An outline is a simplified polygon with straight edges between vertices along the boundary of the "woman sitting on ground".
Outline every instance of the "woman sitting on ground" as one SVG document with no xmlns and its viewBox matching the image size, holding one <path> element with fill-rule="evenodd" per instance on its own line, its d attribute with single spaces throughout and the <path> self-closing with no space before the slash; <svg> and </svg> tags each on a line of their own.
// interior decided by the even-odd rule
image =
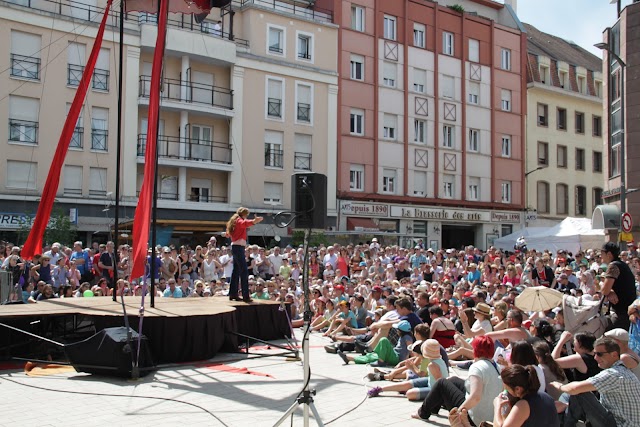
<svg viewBox="0 0 640 427">
<path fill-rule="evenodd" d="M 566 375 L 564 371 L 552 357 L 550 347 L 548 343 L 544 341 L 539 341 L 533 344 L 534 352 L 538 362 L 538 366 L 540 366 L 544 372 L 545 384 L 545 392 L 549 394 L 554 400 L 558 400 L 561 394 L 555 387 L 549 387 L 550 382 L 559 382 L 563 384 L 567 383 Z"/>
<path fill-rule="evenodd" d="M 501 373 L 501 377 L 506 393 L 501 393 L 494 400 L 494 411 L 493 427 L 507 426 L 512 427 L 535 427 L 539 426 L 552 427 L 559 427 L 560 424 L 554 401 L 549 395 L 544 392 L 539 391 L 540 384 L 534 367 L 515 364 L 505 368 Z"/>
<path fill-rule="evenodd" d="M 313 331 L 318 331 L 324 328 L 328 328 L 335 315 L 337 315 L 337 311 L 335 309 L 335 304 L 332 299 L 324 297 L 320 297 L 324 299 L 318 303 L 325 305 L 324 315 L 316 318 L 311 325 Z M 315 300 L 318 301 L 319 297 Z"/>
<path fill-rule="evenodd" d="M 476 319 L 470 329 L 467 325 L 467 317 L 466 310 L 460 314 L 464 330 L 464 335 L 456 335 L 454 338 L 459 348 L 447 354 L 451 360 L 455 360 L 461 357 L 467 360 L 473 359 L 473 350 L 470 343 L 469 344 L 470 339 L 476 336 L 481 336 L 492 331 L 490 319 L 491 318 L 490 307 L 484 303 L 479 303 L 477 306 L 471 309 Z"/>
<path fill-rule="evenodd" d="M 574 336 L 568 331 L 564 331 L 560 337 L 560 339 L 552 352 L 552 356 L 561 368 L 566 369 L 570 369 L 573 377 L 571 381 L 583 381 L 595 375 L 601 371 L 594 356 L 594 349 L 595 337 L 592 333 L 584 332 L 578 333 Z M 576 354 L 561 357 L 562 350 L 565 344 L 573 338 L 574 349 Z"/>
<path fill-rule="evenodd" d="M 454 337 L 456 333 L 455 327 L 451 320 L 445 317 L 442 309 L 438 306 L 433 306 L 429 308 L 429 314 L 432 320 L 430 332 L 430 337 L 438 341 L 445 349 L 455 345 Z"/>
<path fill-rule="evenodd" d="M 498 331 L 506 329 L 510 326 L 507 318 L 508 306 L 504 301 L 499 301 L 494 304 L 494 316 L 491 320 L 492 325 L 494 331 Z"/>
</svg>

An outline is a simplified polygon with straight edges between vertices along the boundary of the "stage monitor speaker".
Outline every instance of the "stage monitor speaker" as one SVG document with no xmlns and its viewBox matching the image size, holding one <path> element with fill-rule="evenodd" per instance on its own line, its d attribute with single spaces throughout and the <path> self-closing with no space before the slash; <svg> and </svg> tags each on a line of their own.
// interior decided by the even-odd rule
<svg viewBox="0 0 640 427">
<path fill-rule="evenodd" d="M 138 347 L 138 332 L 131 330 L 131 348 L 127 342 L 127 327 L 114 327 L 104 329 L 83 341 L 65 345 L 64 350 L 69 361 L 78 372 L 82 372 L 101 375 L 128 378 L 132 378 L 132 354 L 135 361 Z M 146 337 L 142 334 L 138 369 L 140 377 L 147 375 L 155 366 L 153 362 Z"/>
<path fill-rule="evenodd" d="M 292 175 L 292 210 L 298 214 L 293 224 L 293 228 L 307 228 L 324 229 L 327 212 L 327 176 L 317 173 L 298 173 Z"/>
</svg>

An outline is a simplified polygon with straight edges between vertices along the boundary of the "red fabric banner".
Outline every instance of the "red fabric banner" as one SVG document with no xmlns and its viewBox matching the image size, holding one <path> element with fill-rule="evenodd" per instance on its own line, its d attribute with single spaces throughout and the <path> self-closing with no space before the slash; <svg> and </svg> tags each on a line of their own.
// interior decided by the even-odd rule
<svg viewBox="0 0 640 427">
<path fill-rule="evenodd" d="M 160 7 L 158 19 L 158 31 L 152 67 L 148 113 L 148 122 L 143 180 L 134 218 L 133 229 L 133 264 L 131 276 L 135 278 L 143 276 L 145 271 L 153 197 L 153 192 L 156 172 L 157 130 L 159 112 L 161 77 L 166 38 L 168 8 L 169 0 L 160 0 Z"/>
<path fill-rule="evenodd" d="M 43 244 L 43 236 L 50 217 L 58 187 L 62 170 L 71 139 L 75 130 L 76 124 L 82 108 L 100 50 L 112 0 L 108 0 L 94 44 L 66 120 L 50 167 L 36 215 L 31 230 L 20 255 L 25 259 L 32 259 L 35 254 L 42 252 Z"/>
</svg>

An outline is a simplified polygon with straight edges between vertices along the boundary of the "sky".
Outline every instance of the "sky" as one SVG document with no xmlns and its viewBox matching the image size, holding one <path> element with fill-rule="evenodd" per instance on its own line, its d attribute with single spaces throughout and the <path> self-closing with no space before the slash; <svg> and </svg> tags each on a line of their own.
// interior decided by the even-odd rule
<svg viewBox="0 0 640 427">
<path fill-rule="evenodd" d="M 517 0 L 517 14 L 521 21 L 532 25 L 542 31 L 573 42 L 601 58 L 601 51 L 592 45 L 602 41 L 602 33 L 605 28 L 614 24 L 617 19 L 617 4 L 610 4 L 610 0 Z M 633 2 L 631 0 L 622 0 L 622 7 Z"/>
</svg>

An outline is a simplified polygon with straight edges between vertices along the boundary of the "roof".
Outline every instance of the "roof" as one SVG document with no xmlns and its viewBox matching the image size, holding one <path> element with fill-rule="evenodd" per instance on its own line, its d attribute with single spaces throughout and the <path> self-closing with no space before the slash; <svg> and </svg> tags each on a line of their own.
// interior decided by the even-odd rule
<svg viewBox="0 0 640 427">
<path fill-rule="evenodd" d="M 528 52 L 535 55 L 544 56 L 576 66 L 581 66 L 589 70 L 597 72 L 601 72 L 602 68 L 602 60 L 588 51 L 574 43 L 561 38 L 541 31 L 529 24 L 523 23 L 527 33 L 528 48 Z"/>
</svg>

